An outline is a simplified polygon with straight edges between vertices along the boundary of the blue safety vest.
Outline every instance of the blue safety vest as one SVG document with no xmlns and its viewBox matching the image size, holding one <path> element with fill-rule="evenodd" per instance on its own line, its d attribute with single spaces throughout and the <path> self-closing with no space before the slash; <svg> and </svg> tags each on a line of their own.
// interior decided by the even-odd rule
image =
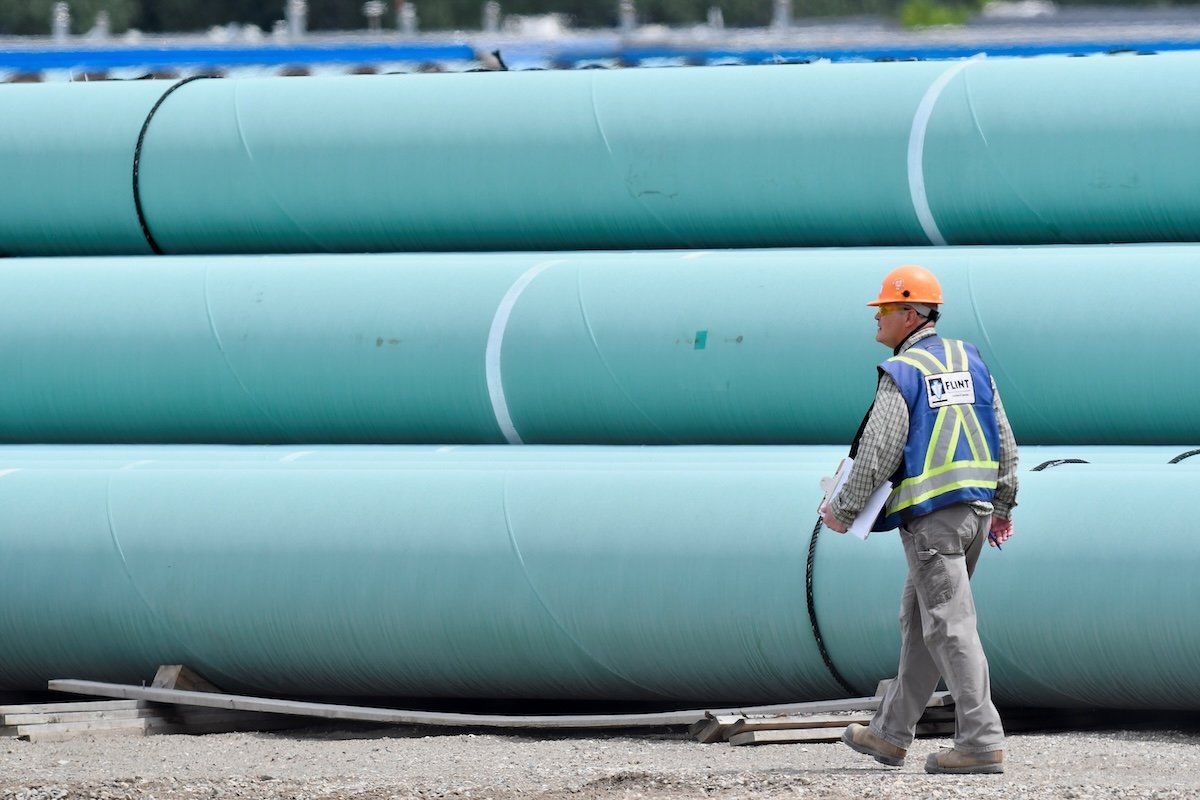
<svg viewBox="0 0 1200 800">
<path fill-rule="evenodd" d="M 999 433 L 994 410 L 991 376 L 977 349 L 967 342 L 930 336 L 881 364 L 880 370 L 892 378 L 906 401 L 909 412 L 909 431 L 901 470 L 874 530 L 891 530 L 906 521 L 956 503 L 992 499 L 997 485 L 999 445 Z"/>
</svg>

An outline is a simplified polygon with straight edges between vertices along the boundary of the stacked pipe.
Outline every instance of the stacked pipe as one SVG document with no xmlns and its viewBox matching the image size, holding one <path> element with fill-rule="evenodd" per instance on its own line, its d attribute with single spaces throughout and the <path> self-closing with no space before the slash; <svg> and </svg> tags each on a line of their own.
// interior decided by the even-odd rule
<svg viewBox="0 0 1200 800">
<path fill-rule="evenodd" d="M 1177 286 L 1200 262 L 1200 246 L 1107 247 L 916 249 L 528 254 L 409 254 L 360 256 L 18 259 L 3 264 L 0 297 L 0 370 L 9 377 L 0 398 L 0 430 L 9 442 L 385 443 L 798 444 L 849 442 L 875 389 L 874 365 L 888 354 L 872 340 L 873 322 L 864 303 L 892 264 L 922 262 L 940 276 L 946 297 L 946 332 L 979 343 L 997 377 L 1011 421 L 1023 442 L 1066 444 L 1165 444 L 1200 441 L 1200 415 L 1189 412 L 1200 392 L 1200 375 L 1185 366 L 1200 360 L 1192 299 Z M 1133 275 L 1137 291 L 1121 293 Z"/>
<path fill-rule="evenodd" d="M 0 86 L 0 152 L 1 252 L 13 255 L 294 252 L 733 247 L 1150 242 L 1200 240 L 1199 168 L 1192 154 L 1200 125 L 1200 59 L 1195 52 L 1145 56 L 635 70 L 230 80 Z"/>
<path fill-rule="evenodd" d="M 820 476 L 831 470 L 872 396 L 879 350 L 864 302 L 897 263 L 922 262 L 942 278 L 947 300 L 942 331 L 980 345 L 1024 447 L 1016 540 L 981 563 L 974 585 L 997 698 L 1006 703 L 1200 709 L 1200 640 L 1190 502 L 1197 485 L 1196 349 L 1186 285 L 1200 252 L 1200 227 L 1191 144 L 1200 124 L 1196 55 L 602 72 L 2 87 L 0 251 L 19 257 L 0 262 L 0 330 L 5 387 L 0 406 L 0 688 L 37 688 L 53 677 L 141 681 L 160 663 L 186 663 L 229 689 L 306 694 L 773 702 L 866 691 L 893 670 L 899 645 L 894 619 L 904 560 L 894 536 L 857 541 L 812 531 Z M 926 242 L 1009 247 L 589 252 L 585 248 L 911 245 Z M 1149 242 L 1145 244 L 1039 247 L 1010 245 Z"/>
</svg>

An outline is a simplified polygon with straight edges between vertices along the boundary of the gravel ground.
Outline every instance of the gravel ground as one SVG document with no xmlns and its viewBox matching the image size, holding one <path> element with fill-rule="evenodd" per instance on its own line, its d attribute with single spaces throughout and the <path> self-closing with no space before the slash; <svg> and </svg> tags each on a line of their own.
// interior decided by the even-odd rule
<svg viewBox="0 0 1200 800">
<path fill-rule="evenodd" d="M 0 800 L 58 798 L 157 798 L 164 800 L 211 798 L 379 798 L 712 798 L 1200 798 L 1200 727 L 1169 725 L 1151 729 L 1010 735 L 1007 774 L 996 776 L 928 776 L 922 771 L 925 756 L 948 740 L 918 740 L 901 770 L 887 769 L 839 744 L 776 745 L 757 747 L 696 744 L 681 733 L 534 736 L 430 731 L 426 729 L 365 729 L 314 727 L 278 733 L 134 738 L 110 735 L 53 744 L 0 740 Z"/>
</svg>

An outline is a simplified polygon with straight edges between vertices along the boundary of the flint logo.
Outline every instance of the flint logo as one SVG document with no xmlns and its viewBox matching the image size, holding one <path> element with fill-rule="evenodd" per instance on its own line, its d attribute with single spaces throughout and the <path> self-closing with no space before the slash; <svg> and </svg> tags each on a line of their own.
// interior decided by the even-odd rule
<svg viewBox="0 0 1200 800">
<path fill-rule="evenodd" d="M 935 375 L 925 376 L 928 407 L 933 408 L 938 408 L 949 405 L 974 404 L 975 400 L 975 393 L 970 372 L 958 372 Z"/>
</svg>

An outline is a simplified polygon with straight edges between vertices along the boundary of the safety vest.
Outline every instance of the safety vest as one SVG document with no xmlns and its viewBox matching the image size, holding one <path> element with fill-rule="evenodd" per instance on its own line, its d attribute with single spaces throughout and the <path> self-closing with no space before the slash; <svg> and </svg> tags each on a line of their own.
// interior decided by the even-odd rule
<svg viewBox="0 0 1200 800">
<path fill-rule="evenodd" d="M 977 349 L 967 342 L 930 336 L 881 364 L 880 370 L 892 378 L 908 405 L 910 420 L 904 458 L 892 491 L 873 530 L 891 530 L 906 521 L 956 503 L 992 499 L 997 485 L 999 436 L 994 410 L 991 376 Z"/>
</svg>

